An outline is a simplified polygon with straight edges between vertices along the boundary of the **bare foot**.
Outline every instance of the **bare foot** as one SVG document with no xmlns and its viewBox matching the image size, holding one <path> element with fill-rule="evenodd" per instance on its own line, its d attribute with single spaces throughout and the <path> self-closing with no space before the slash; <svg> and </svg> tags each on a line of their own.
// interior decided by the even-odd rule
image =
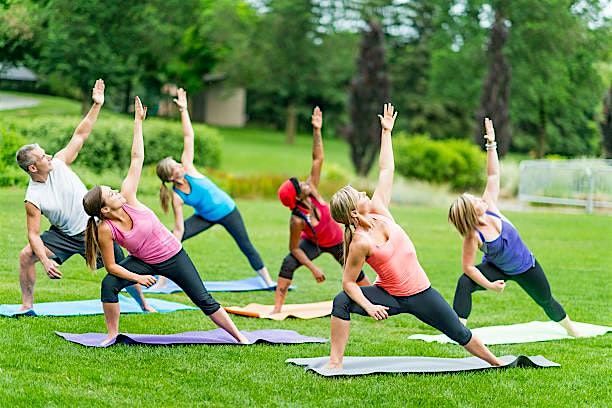
<svg viewBox="0 0 612 408">
<path fill-rule="evenodd" d="M 341 370 L 342 368 L 342 363 L 340 362 L 333 362 L 330 360 L 324 367 L 325 369 L 332 370 Z"/>
<path fill-rule="evenodd" d="M 574 328 L 573 330 L 566 330 L 567 334 L 572 337 L 577 338 L 582 338 L 589 337 L 588 335 L 579 331 Z"/>
<path fill-rule="evenodd" d="M 281 308 L 274 308 L 270 314 L 276 314 L 281 312 Z"/>
<path fill-rule="evenodd" d="M 19 309 L 18 308 L 18 313 L 21 313 L 26 312 L 33 309 L 33 305 L 23 305 L 23 303 Z"/>
<path fill-rule="evenodd" d="M 148 304 L 143 307 L 144 312 L 145 311 L 151 313 L 158 313 L 158 311 L 154 308 Z"/>
<path fill-rule="evenodd" d="M 101 346 L 105 346 L 112 342 L 117 336 L 117 334 L 113 335 L 111 335 L 109 334 L 105 340 L 103 340 L 100 344 Z"/>
<path fill-rule="evenodd" d="M 240 344 L 246 345 L 251 344 L 251 343 L 241 332 L 238 340 Z"/>
</svg>

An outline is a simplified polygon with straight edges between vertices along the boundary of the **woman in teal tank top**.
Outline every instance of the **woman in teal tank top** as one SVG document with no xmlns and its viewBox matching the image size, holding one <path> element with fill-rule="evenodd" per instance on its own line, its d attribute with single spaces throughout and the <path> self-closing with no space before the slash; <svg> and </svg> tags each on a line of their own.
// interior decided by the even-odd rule
<svg viewBox="0 0 612 408">
<path fill-rule="evenodd" d="M 194 131 L 188 114 L 186 93 L 181 87 L 175 100 L 181 114 L 184 142 L 184 146 L 180 164 L 170 157 L 160 160 L 157 166 L 157 174 L 162 182 L 160 193 L 161 204 L 164 212 L 168 212 L 171 203 L 174 215 L 174 224 L 173 234 L 181 241 L 188 239 L 208 229 L 216 224 L 222 225 L 234 239 L 242 252 L 247 258 L 251 266 L 268 286 L 275 286 L 258 252 L 253 245 L 250 240 L 241 215 L 232 198 L 209 179 L 198 171 L 193 164 L 194 154 Z M 194 215 L 184 220 L 182 207 L 186 204 L 194 208 Z M 162 287 L 167 284 L 165 280 L 160 278 L 156 286 Z M 165 182 L 172 182 L 172 192 L 166 187 Z"/>
</svg>

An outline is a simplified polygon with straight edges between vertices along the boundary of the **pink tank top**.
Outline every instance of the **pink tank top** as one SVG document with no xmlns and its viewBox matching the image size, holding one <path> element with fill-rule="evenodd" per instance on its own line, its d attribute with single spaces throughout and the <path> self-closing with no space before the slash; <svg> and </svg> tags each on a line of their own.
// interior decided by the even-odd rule
<svg viewBox="0 0 612 408">
<path fill-rule="evenodd" d="M 125 203 L 122 207 L 131 218 L 133 226 L 131 230 L 125 232 L 116 227 L 111 220 L 104 220 L 111 229 L 113 238 L 118 244 L 127 249 L 130 254 L 148 264 L 157 264 L 166 261 L 178 253 L 182 248 L 181 244 L 171 232 L 162 224 L 154 213 L 149 208 L 141 209 L 137 209 Z"/>
<path fill-rule="evenodd" d="M 319 223 L 314 227 L 315 235 L 310 227 L 306 224 L 301 236 L 301 237 L 317 244 L 321 247 L 331 247 L 343 243 L 343 232 L 339 224 L 335 222 L 331 216 L 330 210 L 328 205 L 321 203 L 313 196 L 311 196 L 311 201 L 317 209 L 320 216 Z M 311 213 L 311 219 L 315 216 Z"/>
<path fill-rule="evenodd" d="M 393 296 L 410 296 L 421 292 L 429 288 L 431 284 L 426 274 L 418 261 L 414 245 L 402 228 L 391 219 L 376 213 L 375 217 L 384 221 L 389 227 L 389 239 L 383 244 L 379 246 L 372 244 L 370 255 L 365 261 L 374 269 L 377 274 L 375 285 L 379 286 Z"/>
</svg>

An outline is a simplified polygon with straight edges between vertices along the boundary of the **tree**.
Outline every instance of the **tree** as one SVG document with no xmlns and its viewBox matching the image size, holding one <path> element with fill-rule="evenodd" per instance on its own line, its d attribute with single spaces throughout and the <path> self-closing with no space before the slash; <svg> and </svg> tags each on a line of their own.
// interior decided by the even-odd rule
<svg viewBox="0 0 612 408">
<path fill-rule="evenodd" d="M 274 97 L 277 105 L 283 107 L 285 120 L 286 142 L 290 144 L 294 142 L 296 131 L 298 110 L 305 104 L 306 96 L 317 86 L 316 51 L 318 17 L 310 0 L 272 0 L 266 3 L 267 10 L 258 23 L 250 44 L 252 52 L 252 59 L 242 62 L 250 65 L 243 70 L 243 77 L 249 79 L 250 86 L 262 93 Z"/>
<path fill-rule="evenodd" d="M 351 159 L 358 174 L 364 177 L 368 173 L 379 151 L 380 145 L 380 125 L 375 119 L 383 104 L 389 101 L 390 91 L 390 86 L 385 59 L 384 34 L 380 24 L 374 21 L 368 21 L 368 29 L 364 31 L 357 63 L 357 71 L 351 83 L 349 98 L 350 123 L 345 130 L 345 135 L 350 145 Z"/>
<path fill-rule="evenodd" d="M 64 79 L 67 85 L 77 86 L 80 91 L 84 110 L 89 102 L 91 81 L 102 76 L 109 85 L 124 90 L 126 102 L 130 98 L 133 87 L 136 83 L 141 83 L 156 91 L 163 79 L 164 69 L 171 56 L 178 38 L 178 32 L 189 25 L 190 10 L 197 9 L 193 0 L 186 1 L 170 0 L 166 1 L 156 0 L 148 2 L 144 5 L 116 0 L 101 2 L 93 2 L 81 0 L 49 0 L 42 11 L 46 22 L 45 37 L 41 44 L 41 51 L 37 66 L 39 73 L 57 75 Z"/>
<path fill-rule="evenodd" d="M 608 90 L 603 102 L 603 116 L 600 125 L 602 136 L 602 141 L 604 157 L 608 159 L 612 159 L 612 84 Z"/>
<path fill-rule="evenodd" d="M 510 63 L 504 54 L 509 33 L 508 22 L 504 9 L 500 6 L 495 11 L 495 19 L 490 31 L 490 39 L 488 47 L 489 69 L 483 86 L 480 107 L 476 115 L 477 123 L 482 124 L 485 117 L 491 118 L 494 124 L 499 155 L 503 156 L 509 151 L 511 140 L 511 131 L 509 117 L 509 112 L 511 77 L 511 68 Z M 482 125 L 477 125 L 474 140 L 477 145 L 482 145 L 483 141 L 482 132 Z"/>
</svg>

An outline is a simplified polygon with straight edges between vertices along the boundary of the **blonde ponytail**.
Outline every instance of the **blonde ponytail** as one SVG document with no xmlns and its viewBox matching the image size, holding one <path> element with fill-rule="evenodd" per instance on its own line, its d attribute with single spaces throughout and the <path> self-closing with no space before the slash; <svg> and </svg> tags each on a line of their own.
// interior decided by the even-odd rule
<svg viewBox="0 0 612 408">
<path fill-rule="evenodd" d="M 162 209 L 164 213 L 168 213 L 170 205 L 170 201 L 172 200 L 172 192 L 167 187 L 164 181 L 161 185 L 160 188 L 160 200 Z"/>
</svg>

